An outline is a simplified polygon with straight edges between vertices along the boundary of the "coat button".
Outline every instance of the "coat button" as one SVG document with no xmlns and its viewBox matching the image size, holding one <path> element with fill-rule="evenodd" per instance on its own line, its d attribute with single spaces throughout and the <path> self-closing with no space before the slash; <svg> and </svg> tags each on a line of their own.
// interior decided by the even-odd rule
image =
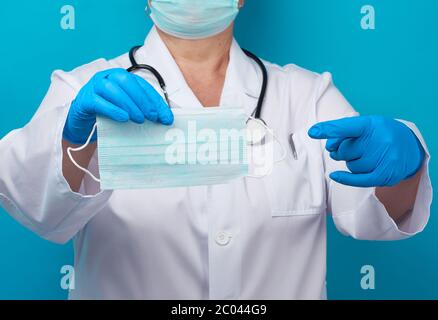
<svg viewBox="0 0 438 320">
<path fill-rule="evenodd" d="M 231 240 L 232 236 L 229 234 L 223 231 L 219 232 L 218 232 L 215 239 L 217 244 L 221 246 L 225 246 L 229 244 Z"/>
</svg>

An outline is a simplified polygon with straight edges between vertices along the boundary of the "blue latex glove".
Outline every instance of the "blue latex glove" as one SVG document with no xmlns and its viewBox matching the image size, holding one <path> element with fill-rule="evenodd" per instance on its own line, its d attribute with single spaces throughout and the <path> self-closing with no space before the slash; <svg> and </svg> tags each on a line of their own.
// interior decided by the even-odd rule
<svg viewBox="0 0 438 320">
<path fill-rule="evenodd" d="M 338 161 L 345 161 L 350 172 L 337 171 L 330 174 L 331 179 L 342 184 L 359 187 L 374 187 L 393 186 L 416 174 L 421 167 L 425 156 L 425 152 L 414 133 L 404 124 L 393 119 L 380 116 L 361 116 L 319 123 L 309 129 L 309 136 L 315 139 L 327 139 L 326 148 L 330 153 L 331 158 Z"/>
<path fill-rule="evenodd" d="M 96 115 L 103 116 L 118 122 L 126 122 L 130 120 L 136 123 L 140 124 L 147 120 L 160 123 L 166 125 L 170 125 L 174 122 L 173 114 L 169 107 L 155 89 L 146 81 L 140 77 L 130 73 L 123 69 L 111 69 L 98 73 L 82 88 L 73 102 L 72 102 L 63 132 L 63 138 L 67 141 L 74 144 L 84 144 L 89 136 L 96 121 Z M 94 134 L 92 141 L 96 141 L 98 135 Z"/>
</svg>

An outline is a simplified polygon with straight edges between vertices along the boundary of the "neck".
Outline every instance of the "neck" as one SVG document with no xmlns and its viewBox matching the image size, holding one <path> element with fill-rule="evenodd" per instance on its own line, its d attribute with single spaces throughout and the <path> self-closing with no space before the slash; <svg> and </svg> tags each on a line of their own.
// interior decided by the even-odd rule
<svg viewBox="0 0 438 320">
<path fill-rule="evenodd" d="M 229 60 L 229 54 L 233 38 L 233 26 L 231 25 L 227 30 L 215 36 L 206 39 L 194 40 L 179 39 L 163 32 L 157 28 L 159 34 L 163 41 L 166 45 L 179 67 L 183 70 L 197 69 L 201 68 L 206 71 L 217 71 L 227 67 Z"/>
</svg>

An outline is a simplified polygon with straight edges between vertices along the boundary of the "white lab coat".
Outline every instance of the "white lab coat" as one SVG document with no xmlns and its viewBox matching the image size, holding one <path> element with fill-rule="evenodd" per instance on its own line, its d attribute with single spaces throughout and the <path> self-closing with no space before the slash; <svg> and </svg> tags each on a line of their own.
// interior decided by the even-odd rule
<svg viewBox="0 0 438 320">
<path fill-rule="evenodd" d="M 42 237 L 55 242 L 74 241 L 76 278 L 75 289 L 70 294 L 71 299 L 117 299 L 316 299 L 325 298 L 326 256 L 326 213 L 331 213 L 338 229 L 344 234 L 358 239 L 381 240 L 403 239 L 422 231 L 428 221 L 432 195 L 427 156 L 414 209 L 402 223 L 396 224 L 376 197 L 374 188 L 361 189 L 340 185 L 327 178 L 334 169 L 345 169 L 345 163 L 332 161 L 324 150 L 324 143 L 310 139 L 306 133 L 311 125 L 320 121 L 358 115 L 333 85 L 330 74 L 316 74 L 292 65 L 282 66 L 266 63 L 270 80 L 264 106 L 263 117 L 289 151 L 286 160 L 275 165 L 273 173 L 264 179 L 242 178 L 223 185 L 150 190 L 101 191 L 98 184 L 86 177 L 79 193 L 72 192 L 62 173 L 62 131 L 70 103 L 84 84 L 98 71 L 115 67 L 126 68 L 131 65 L 127 54 L 112 60 L 100 59 L 70 72 L 55 71 L 51 86 L 37 113 L 26 127 L 11 132 L 0 141 L 0 204 L 19 222 Z M 245 55 L 234 40 L 231 51 L 230 60 L 220 106 L 244 106 L 249 116 L 255 108 L 262 81 L 260 68 Z M 166 80 L 171 101 L 180 106 L 202 107 L 186 83 L 175 62 L 156 31 L 152 29 L 136 57 L 139 62 L 155 66 Z M 289 148 L 288 137 L 293 132 L 299 160 L 294 160 Z M 144 77 L 162 93 L 154 77 L 143 72 Z M 97 156 L 93 156 L 90 166 L 91 171 L 98 173 Z M 419 138 L 427 151 L 426 145 L 414 124 L 407 123 Z"/>
</svg>

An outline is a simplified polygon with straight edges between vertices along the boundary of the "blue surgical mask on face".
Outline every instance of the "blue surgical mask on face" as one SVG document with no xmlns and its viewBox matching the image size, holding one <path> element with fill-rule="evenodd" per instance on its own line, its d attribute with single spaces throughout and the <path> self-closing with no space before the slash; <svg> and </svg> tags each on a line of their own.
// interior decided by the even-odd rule
<svg viewBox="0 0 438 320">
<path fill-rule="evenodd" d="M 239 12 L 239 0 L 151 0 L 151 17 L 156 26 L 164 32 L 176 37 L 186 39 L 201 39 L 210 37 L 220 33 L 227 29 L 235 19 Z"/>
<path fill-rule="evenodd" d="M 173 109 L 175 120 L 174 124 L 170 127 L 148 121 L 140 125 L 132 122 L 124 123 L 117 123 L 109 119 L 97 117 L 98 137 L 98 152 L 100 179 L 95 178 L 88 170 L 82 170 L 101 183 L 102 190 L 130 189 L 162 188 L 188 186 L 207 185 L 226 183 L 234 179 L 246 176 L 248 172 L 246 125 L 247 116 L 242 108 L 211 108 L 207 109 L 192 108 Z"/>
</svg>

